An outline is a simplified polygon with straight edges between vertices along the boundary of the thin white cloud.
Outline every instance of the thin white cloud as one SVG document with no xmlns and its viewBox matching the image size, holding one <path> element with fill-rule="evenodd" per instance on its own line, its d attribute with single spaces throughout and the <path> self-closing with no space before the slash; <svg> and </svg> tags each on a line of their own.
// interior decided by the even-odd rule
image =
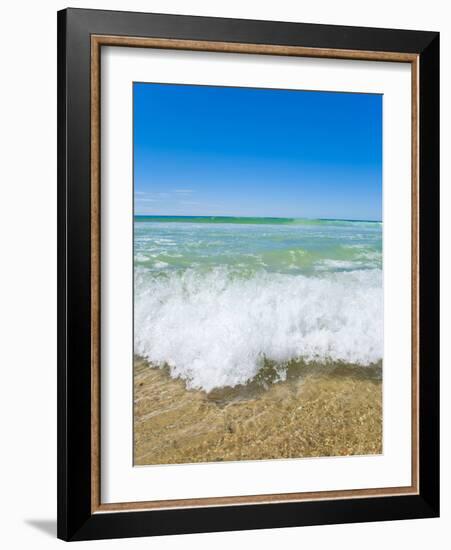
<svg viewBox="0 0 451 550">
<path fill-rule="evenodd" d="M 143 197 L 148 198 L 166 198 L 171 196 L 171 192 L 149 192 L 135 191 L 135 196 Z"/>
</svg>

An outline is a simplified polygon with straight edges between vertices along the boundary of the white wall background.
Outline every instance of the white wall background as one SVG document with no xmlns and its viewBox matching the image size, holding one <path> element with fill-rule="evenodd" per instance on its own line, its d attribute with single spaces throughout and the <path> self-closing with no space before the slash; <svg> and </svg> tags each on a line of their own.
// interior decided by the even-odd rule
<svg viewBox="0 0 451 550">
<path fill-rule="evenodd" d="M 44 3 L 27 1 L 5 4 L 2 8 L 0 110 L 0 256 L 2 261 L 0 272 L 0 423 L 0 540 L 3 548 L 50 548 L 64 544 L 56 539 L 56 152 L 56 11 L 67 6 L 65 2 L 48 0 Z M 391 0 L 364 2 L 357 0 L 324 0 L 313 2 L 231 0 L 216 2 L 206 0 L 88 1 L 71 0 L 71 7 L 82 7 L 337 24 L 433 30 L 441 32 L 442 236 L 442 282 L 451 280 L 450 154 L 451 140 L 450 98 L 451 94 L 451 20 L 447 4 L 441 0 L 398 2 Z M 264 548 L 328 547 L 365 550 L 402 546 L 410 549 L 443 548 L 451 535 L 451 456 L 450 359 L 451 306 L 449 283 L 442 286 L 442 519 L 239 532 L 82 543 L 84 547 L 142 548 L 150 544 L 156 549 L 201 549 L 253 546 Z"/>
</svg>

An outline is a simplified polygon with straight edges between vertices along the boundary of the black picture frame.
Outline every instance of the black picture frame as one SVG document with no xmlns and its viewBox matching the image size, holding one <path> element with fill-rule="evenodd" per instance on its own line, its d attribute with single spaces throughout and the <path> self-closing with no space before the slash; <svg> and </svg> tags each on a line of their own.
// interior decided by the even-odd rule
<svg viewBox="0 0 451 550">
<path fill-rule="evenodd" d="M 80 540 L 268 528 L 310 525 L 437 517 L 439 513 L 439 33 L 415 31 L 155 14 L 76 9 L 58 11 L 58 537 L 65 540 Z M 275 503 L 93 513 L 91 505 L 92 470 L 91 411 L 91 191 L 91 95 L 91 35 L 105 35 L 292 46 L 341 50 L 408 53 L 417 55 L 419 63 L 419 305 L 419 492 L 415 495 L 407 495 Z"/>
</svg>

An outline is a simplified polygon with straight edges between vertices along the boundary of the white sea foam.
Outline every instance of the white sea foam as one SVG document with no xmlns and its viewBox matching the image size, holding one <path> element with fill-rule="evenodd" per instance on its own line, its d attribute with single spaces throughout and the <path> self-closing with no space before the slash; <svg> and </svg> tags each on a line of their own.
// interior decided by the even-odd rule
<svg viewBox="0 0 451 550">
<path fill-rule="evenodd" d="M 190 270 L 152 278 L 143 270 L 137 267 L 135 281 L 135 353 L 146 358 L 155 366 L 169 365 L 171 376 L 183 378 L 189 387 L 210 391 L 216 387 L 233 386 L 246 383 L 255 376 L 266 358 L 282 365 L 293 359 L 302 359 L 306 361 L 343 361 L 364 366 L 381 360 L 383 351 L 383 312 L 382 271 L 377 269 L 323 274 L 313 277 L 261 272 L 248 279 L 241 278 L 224 269 L 218 268 L 206 273 Z"/>
<path fill-rule="evenodd" d="M 367 260 L 375 260 L 380 261 L 382 257 L 382 254 L 378 251 L 366 251 L 358 254 L 357 257 L 360 258 Z"/>
<path fill-rule="evenodd" d="M 320 271 L 324 270 L 339 269 L 354 269 L 360 266 L 362 262 L 349 261 L 345 260 L 341 260 L 323 259 L 325 260 L 320 260 L 314 265 L 315 269 Z"/>
<path fill-rule="evenodd" d="M 134 257 L 135 261 L 141 262 L 146 261 L 150 258 L 149 257 L 141 253 L 136 253 Z"/>
<path fill-rule="evenodd" d="M 166 262 L 161 261 L 157 261 L 154 263 L 154 267 L 157 269 L 162 269 L 168 266 L 169 264 Z"/>
</svg>

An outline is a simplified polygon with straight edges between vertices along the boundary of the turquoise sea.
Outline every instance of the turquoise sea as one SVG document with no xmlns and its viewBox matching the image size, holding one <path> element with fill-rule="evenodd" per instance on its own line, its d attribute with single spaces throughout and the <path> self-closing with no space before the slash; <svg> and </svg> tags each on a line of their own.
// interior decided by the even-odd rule
<svg viewBox="0 0 451 550">
<path fill-rule="evenodd" d="M 322 363 L 343 362 L 366 366 L 380 362 L 383 350 L 382 235 L 382 223 L 369 221 L 323 220 L 279 218 L 136 216 L 134 222 L 135 353 L 156 366 L 168 366 L 172 376 L 184 379 L 188 386 L 209 391 L 218 387 L 246 384 L 269 361 L 277 365 L 279 378 L 283 379 L 287 365 L 295 361 Z"/>
</svg>

